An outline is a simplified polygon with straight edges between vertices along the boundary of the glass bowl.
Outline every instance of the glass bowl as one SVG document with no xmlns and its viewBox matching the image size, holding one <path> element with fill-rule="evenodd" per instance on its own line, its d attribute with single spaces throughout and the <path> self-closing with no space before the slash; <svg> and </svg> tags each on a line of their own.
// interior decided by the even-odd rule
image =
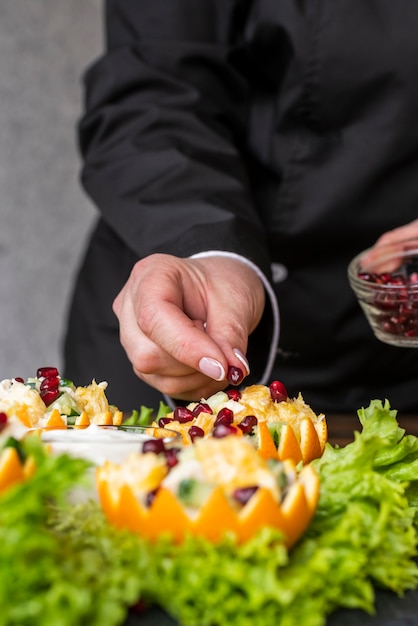
<svg viewBox="0 0 418 626">
<path fill-rule="evenodd" d="M 40 428 L 42 441 L 50 447 L 52 453 L 59 454 L 64 453 L 89 460 L 96 465 L 101 465 L 107 461 L 115 463 L 122 463 L 132 452 L 141 452 L 145 442 L 152 448 L 163 444 L 165 450 L 175 447 L 181 447 L 182 441 L 180 433 L 165 428 L 133 426 L 100 426 L 92 424 L 86 428 L 79 428 L 69 427 L 65 429 L 54 429 Z"/>
<path fill-rule="evenodd" d="M 407 239 L 368 249 L 362 252 L 352 259 L 348 267 L 348 276 L 349 282 L 357 298 L 376 337 L 383 342 L 396 346 L 405 347 L 418 347 L 418 239 Z"/>
</svg>

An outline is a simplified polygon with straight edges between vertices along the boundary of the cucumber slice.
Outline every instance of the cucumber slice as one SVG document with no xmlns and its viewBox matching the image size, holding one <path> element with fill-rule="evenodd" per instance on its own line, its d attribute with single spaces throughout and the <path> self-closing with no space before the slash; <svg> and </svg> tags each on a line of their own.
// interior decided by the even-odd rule
<svg viewBox="0 0 418 626">
<path fill-rule="evenodd" d="M 179 483 L 178 496 L 179 500 L 186 506 L 194 508 L 200 508 L 207 500 L 213 490 L 213 486 L 209 484 L 200 482 L 192 478 L 184 479 Z"/>
</svg>

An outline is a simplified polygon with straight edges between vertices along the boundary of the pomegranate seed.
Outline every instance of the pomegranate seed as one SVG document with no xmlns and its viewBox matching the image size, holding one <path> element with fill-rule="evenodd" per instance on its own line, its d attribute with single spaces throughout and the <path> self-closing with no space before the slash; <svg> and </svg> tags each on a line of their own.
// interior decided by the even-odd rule
<svg viewBox="0 0 418 626">
<path fill-rule="evenodd" d="M 191 410 L 186 407 L 180 406 L 175 408 L 174 415 L 174 420 L 178 421 L 180 423 L 186 423 L 193 420 L 193 414 Z"/>
<path fill-rule="evenodd" d="M 194 442 L 196 438 L 203 438 L 205 434 L 202 428 L 199 427 L 195 425 L 194 425 L 189 428 L 188 433 L 192 441 L 193 442 Z"/>
<path fill-rule="evenodd" d="M 241 392 L 237 389 L 230 389 L 226 391 L 226 393 L 228 396 L 228 398 L 234 401 L 238 402 L 241 398 Z"/>
<path fill-rule="evenodd" d="M 418 299 L 418 293 L 415 288 L 418 278 L 414 265 L 410 268 L 407 268 L 407 275 L 394 275 L 386 273 L 378 274 L 374 274 L 358 273 L 359 278 L 375 284 L 384 286 L 384 293 L 379 292 L 374 296 L 372 313 L 374 317 L 374 322 L 378 326 L 387 334 L 391 334 L 396 336 L 413 337 L 418 330 L 418 310 L 414 307 Z M 415 291 L 410 291 L 411 286 Z"/>
<path fill-rule="evenodd" d="M 40 390 L 41 392 L 45 390 L 54 390 L 58 389 L 60 382 L 60 378 L 56 376 L 48 376 L 50 377 L 45 377 L 42 381 L 40 385 Z"/>
<path fill-rule="evenodd" d="M 15 377 L 14 379 L 15 381 L 20 383 L 24 383 L 24 379 L 21 377 Z"/>
<path fill-rule="evenodd" d="M 173 421 L 173 419 L 168 417 L 160 417 L 158 421 L 158 426 L 161 428 L 163 428 L 168 424 Z"/>
<path fill-rule="evenodd" d="M 41 367 L 37 369 L 37 378 L 47 377 L 54 376 L 59 376 L 58 368 L 54 367 Z"/>
<path fill-rule="evenodd" d="M 222 423 L 214 427 L 213 431 L 212 436 L 216 438 L 222 438 L 231 435 L 236 435 L 237 431 L 235 427 L 231 424 L 222 424 Z"/>
<path fill-rule="evenodd" d="M 143 443 L 142 452 L 144 453 L 151 452 L 155 454 L 159 454 L 163 452 L 165 452 L 165 447 L 163 439 L 157 439 L 152 439 L 148 440 Z"/>
<path fill-rule="evenodd" d="M 170 448 L 165 451 L 165 456 L 168 467 L 172 468 L 173 467 L 178 464 L 179 461 L 178 456 L 180 450 L 177 448 Z"/>
<path fill-rule="evenodd" d="M 233 498 L 243 505 L 247 503 L 257 490 L 259 486 L 250 486 L 248 487 L 238 488 L 234 490 L 233 494 Z"/>
<path fill-rule="evenodd" d="M 213 414 L 213 412 L 210 406 L 206 403 L 198 403 L 194 408 L 192 412 L 193 416 L 193 417 L 197 417 L 200 413 L 205 412 L 203 413 Z"/>
<path fill-rule="evenodd" d="M 243 372 L 240 368 L 233 366 L 229 366 L 227 374 L 227 381 L 232 385 L 236 386 L 240 384 L 244 378 Z"/>
<path fill-rule="evenodd" d="M 220 424 L 231 425 L 234 419 L 234 414 L 232 410 L 226 407 L 223 407 L 218 413 L 216 417 L 214 426 L 216 427 Z"/>
<path fill-rule="evenodd" d="M 288 395 L 286 388 L 282 382 L 276 380 L 271 383 L 269 387 L 271 397 L 274 402 L 281 402 L 287 400 Z"/>
<path fill-rule="evenodd" d="M 257 424 L 258 422 L 257 418 L 253 415 L 247 415 L 240 423 L 238 426 L 242 431 L 244 434 L 248 434 L 252 433 L 253 429 Z"/>
<path fill-rule="evenodd" d="M 154 490 L 149 492 L 146 494 L 145 503 L 147 507 L 150 507 L 152 504 L 156 496 L 158 489 L 158 488 Z"/>
<path fill-rule="evenodd" d="M 58 389 L 47 389 L 39 393 L 42 399 L 46 406 L 48 406 L 51 404 L 59 397 L 60 393 Z"/>
<path fill-rule="evenodd" d="M 2 412 L 0 412 L 0 432 L 5 428 L 8 422 L 8 417 L 6 413 Z"/>
</svg>

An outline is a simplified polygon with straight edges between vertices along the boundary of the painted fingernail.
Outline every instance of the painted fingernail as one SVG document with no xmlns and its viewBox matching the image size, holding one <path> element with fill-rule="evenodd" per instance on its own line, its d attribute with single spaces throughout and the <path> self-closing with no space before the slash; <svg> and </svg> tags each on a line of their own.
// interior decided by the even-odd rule
<svg viewBox="0 0 418 626">
<path fill-rule="evenodd" d="M 208 357 L 203 357 L 199 362 L 199 370 L 205 375 L 217 381 L 225 380 L 225 371 L 222 365 L 216 360 L 212 358 Z"/>
<path fill-rule="evenodd" d="M 246 370 L 246 374 L 249 375 L 250 371 L 250 369 L 248 361 L 244 354 L 238 349 L 233 349 L 233 351 L 235 355 L 242 364 Z"/>
</svg>

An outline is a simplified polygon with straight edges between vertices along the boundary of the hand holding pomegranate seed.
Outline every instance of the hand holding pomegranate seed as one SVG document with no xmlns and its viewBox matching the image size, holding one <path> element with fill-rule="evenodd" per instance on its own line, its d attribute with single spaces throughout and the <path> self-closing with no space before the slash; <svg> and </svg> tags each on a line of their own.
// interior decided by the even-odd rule
<svg viewBox="0 0 418 626">
<path fill-rule="evenodd" d="M 245 355 L 248 339 L 260 320 L 264 309 L 265 297 L 263 284 L 253 269 L 235 258 L 211 256 L 204 258 L 181 259 L 170 255 L 156 254 L 143 259 L 136 264 L 127 283 L 114 301 L 114 310 L 119 320 L 121 342 L 138 376 L 148 384 L 177 399 L 186 400 L 209 396 L 225 388 L 228 382 L 238 386 L 250 371 Z"/>
</svg>

